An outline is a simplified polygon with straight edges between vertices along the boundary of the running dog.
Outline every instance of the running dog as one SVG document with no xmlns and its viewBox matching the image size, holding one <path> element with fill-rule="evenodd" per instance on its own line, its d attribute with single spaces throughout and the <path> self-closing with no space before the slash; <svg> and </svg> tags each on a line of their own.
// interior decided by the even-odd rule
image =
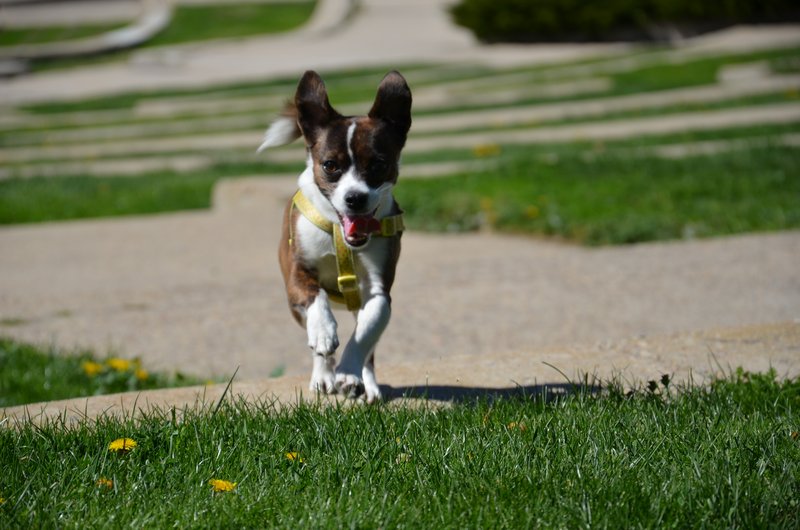
<svg viewBox="0 0 800 530">
<path fill-rule="evenodd" d="M 294 99 L 268 129 L 259 150 L 289 143 L 302 136 L 307 148 L 306 168 L 298 179 L 298 190 L 286 207 L 279 250 L 279 260 L 291 312 L 297 322 L 305 328 L 313 358 L 310 390 L 330 394 L 339 393 L 353 397 L 363 396 L 369 404 L 382 398 L 375 374 L 375 346 L 390 320 L 391 308 L 390 291 L 394 281 L 403 228 L 402 211 L 391 193 L 398 179 L 400 155 L 411 125 L 411 92 L 403 76 L 395 71 L 388 73 L 380 83 L 372 108 L 366 116 L 343 116 L 331 107 L 324 82 L 316 72 L 307 71 L 299 82 Z M 356 316 L 356 327 L 336 366 L 335 352 L 339 344 L 336 321 L 331 310 L 332 304 L 344 306 Z"/>
</svg>

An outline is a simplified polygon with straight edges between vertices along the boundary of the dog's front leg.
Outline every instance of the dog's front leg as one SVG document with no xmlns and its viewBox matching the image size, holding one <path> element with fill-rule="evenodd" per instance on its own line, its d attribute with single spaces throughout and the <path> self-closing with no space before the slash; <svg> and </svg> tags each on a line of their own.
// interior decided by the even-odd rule
<svg viewBox="0 0 800 530">
<path fill-rule="evenodd" d="M 372 402 L 381 399 L 381 394 L 373 373 L 369 372 L 371 376 L 364 379 L 363 374 L 366 362 L 370 361 L 369 356 L 374 354 L 374 349 L 381 335 L 388 324 L 391 314 L 390 302 L 386 294 L 379 294 L 371 297 L 357 313 L 355 330 L 344 350 L 340 364 L 336 369 L 336 376 L 335 383 L 338 391 L 352 397 L 364 391 L 367 402 Z"/>
<path fill-rule="evenodd" d="M 327 294 L 324 290 L 320 289 L 313 301 L 306 311 L 306 328 L 308 339 L 308 346 L 312 349 L 313 365 L 309 388 L 313 391 L 332 393 L 336 391 L 333 367 L 334 363 L 334 353 L 339 344 L 336 321 L 331 311 Z"/>
<path fill-rule="evenodd" d="M 310 270 L 299 263 L 286 261 L 286 284 L 290 307 L 295 318 L 307 330 L 308 344 L 312 351 L 313 367 L 309 388 L 313 391 L 331 393 L 336 392 L 334 372 L 334 353 L 339 344 L 336 321 L 332 313 L 327 293 L 320 286 L 316 275 Z"/>
</svg>

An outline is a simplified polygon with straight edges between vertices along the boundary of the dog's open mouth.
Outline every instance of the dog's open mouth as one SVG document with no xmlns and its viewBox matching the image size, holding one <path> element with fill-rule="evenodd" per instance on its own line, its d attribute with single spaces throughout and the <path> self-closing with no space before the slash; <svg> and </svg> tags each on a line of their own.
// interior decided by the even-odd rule
<svg viewBox="0 0 800 530">
<path fill-rule="evenodd" d="M 350 215 L 340 214 L 345 240 L 351 247 L 360 247 L 366 244 L 373 233 L 380 231 L 381 227 L 380 221 L 375 218 L 373 214 L 357 215 Z"/>
</svg>

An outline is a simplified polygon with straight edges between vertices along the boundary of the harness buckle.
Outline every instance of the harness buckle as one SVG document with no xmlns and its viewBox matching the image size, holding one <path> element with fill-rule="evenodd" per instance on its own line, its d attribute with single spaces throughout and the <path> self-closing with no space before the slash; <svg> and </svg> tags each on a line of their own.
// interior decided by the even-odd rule
<svg viewBox="0 0 800 530">
<path fill-rule="evenodd" d="M 337 278 L 337 282 L 339 290 L 342 294 L 358 291 L 359 288 L 357 275 L 342 275 Z"/>
</svg>

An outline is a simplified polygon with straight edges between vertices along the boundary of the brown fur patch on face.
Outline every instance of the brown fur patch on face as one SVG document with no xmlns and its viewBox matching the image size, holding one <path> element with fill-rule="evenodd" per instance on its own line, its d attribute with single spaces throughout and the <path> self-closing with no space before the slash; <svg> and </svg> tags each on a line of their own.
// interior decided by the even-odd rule
<svg viewBox="0 0 800 530">
<path fill-rule="evenodd" d="M 398 176 L 398 164 L 400 153 L 404 142 L 399 139 L 393 130 L 381 121 L 365 117 L 357 120 L 357 125 L 354 132 L 352 146 L 356 167 L 359 174 L 371 188 L 375 189 L 386 183 L 396 183 Z"/>
<path fill-rule="evenodd" d="M 342 119 L 334 121 L 329 128 L 321 131 L 315 143 L 309 149 L 312 159 L 315 182 L 323 194 L 329 199 L 332 195 L 338 181 L 345 172 L 349 169 L 352 162 L 348 153 L 347 144 L 347 132 L 351 119 Z"/>
</svg>

